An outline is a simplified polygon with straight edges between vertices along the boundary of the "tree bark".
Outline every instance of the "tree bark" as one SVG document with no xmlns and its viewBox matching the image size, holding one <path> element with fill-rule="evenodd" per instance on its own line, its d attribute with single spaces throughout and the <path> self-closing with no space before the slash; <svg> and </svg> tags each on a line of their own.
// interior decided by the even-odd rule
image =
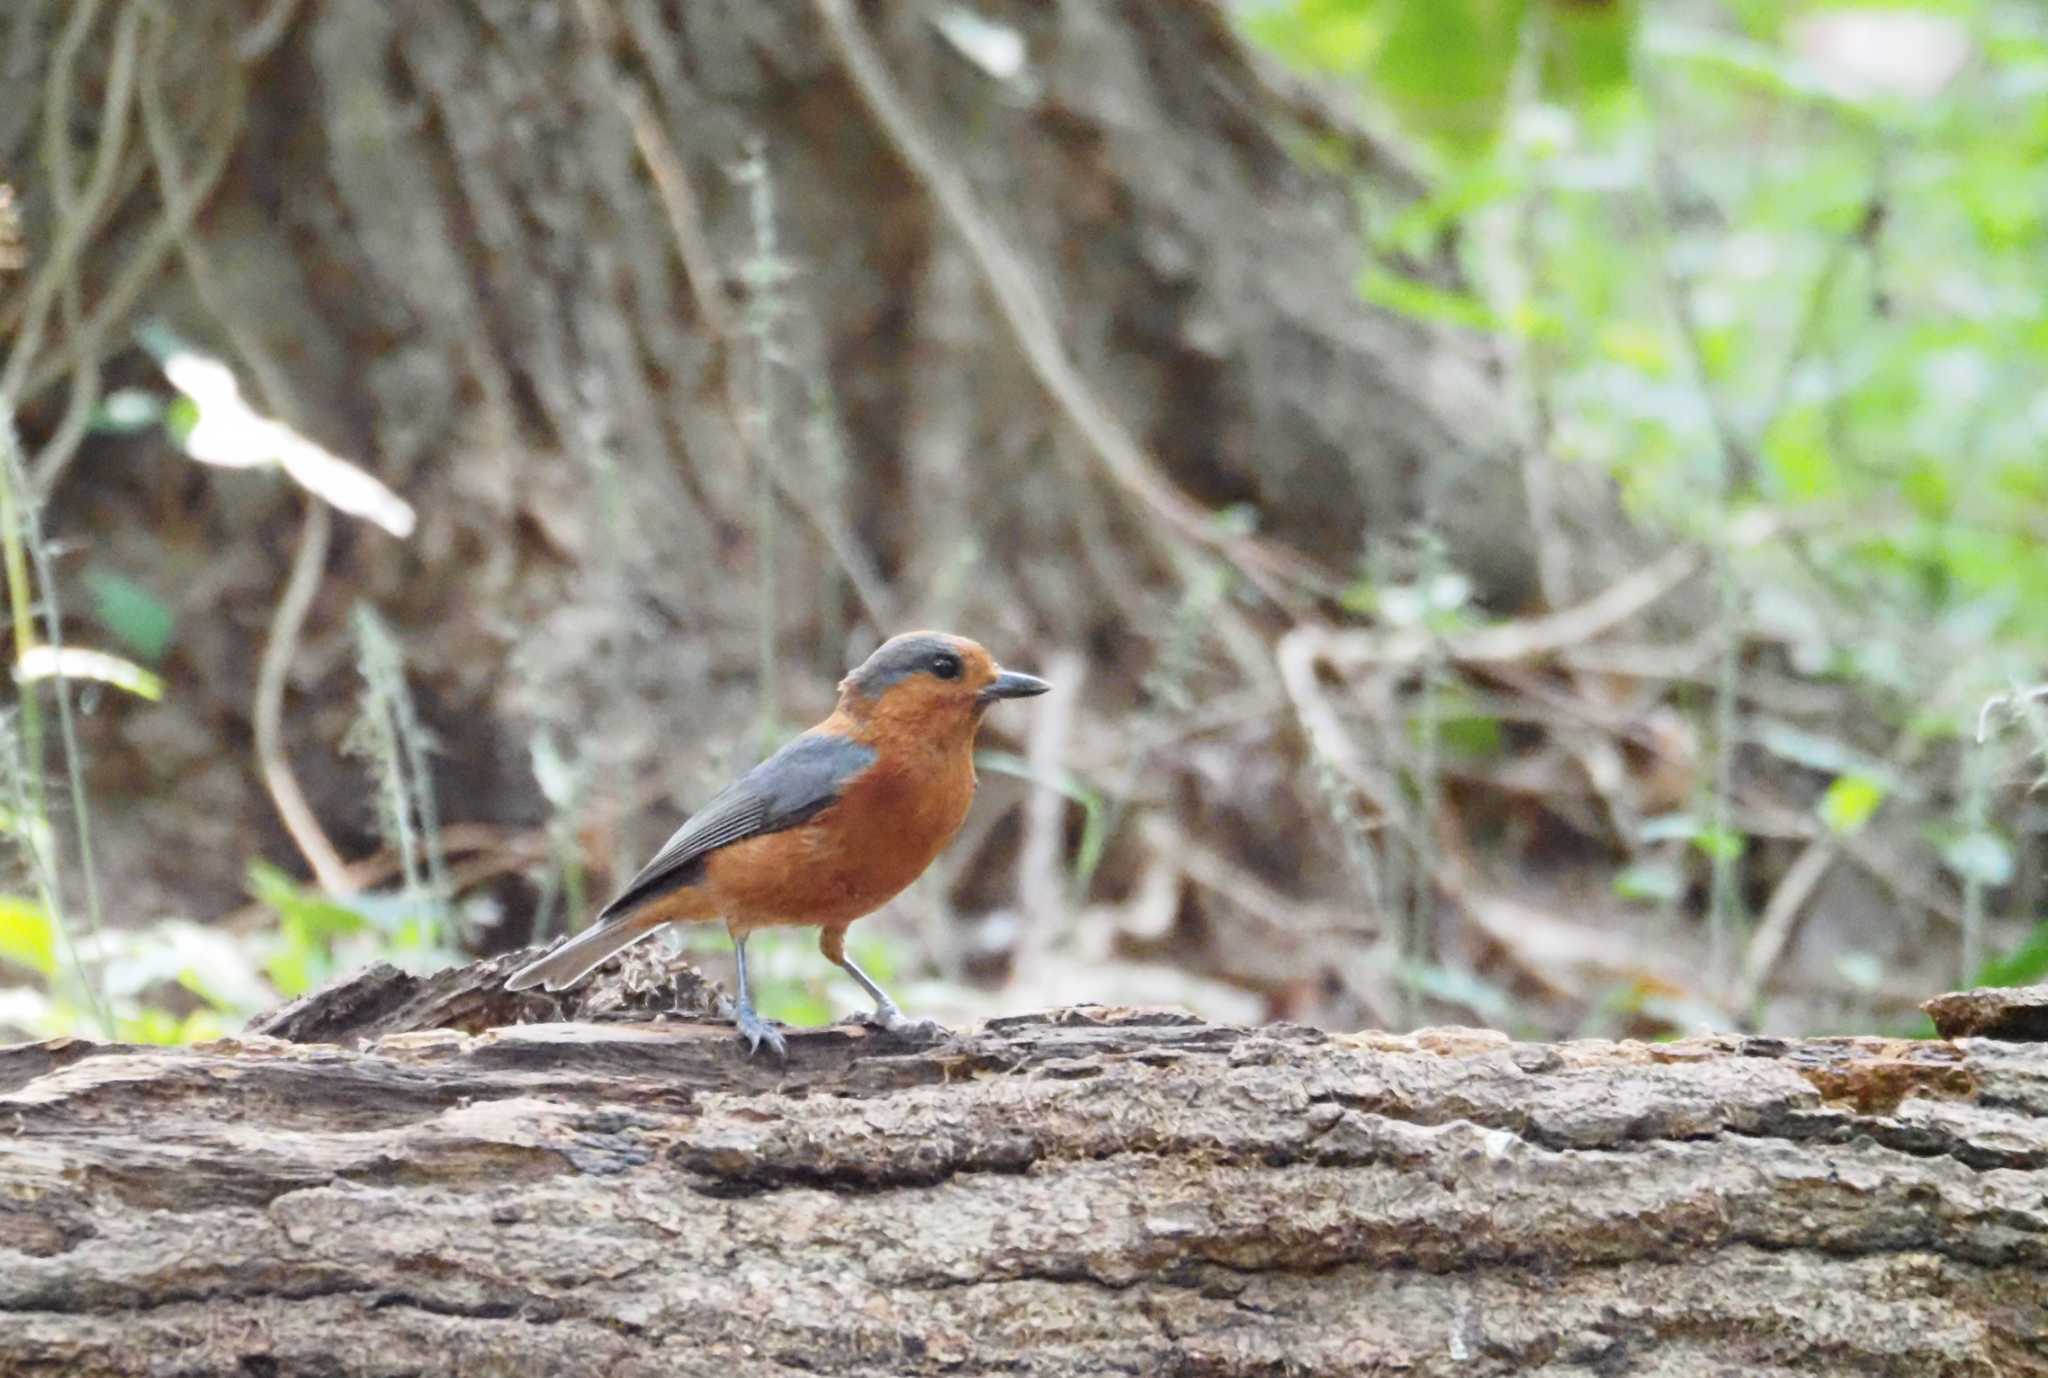
<svg viewBox="0 0 2048 1378">
<path fill-rule="evenodd" d="M 389 1032 L 391 976 L 371 973 L 341 995 L 370 1033 L 355 1049 L 252 1034 L 180 1050 L 58 1041 L 0 1050 L 0 1371 L 10 1374 L 1096 1374 L 1777 1374 L 2002 1375 L 2048 1372 L 2048 1051 L 2022 1043 L 1712 1037 L 1669 1043 L 1522 1044 L 1477 1030 L 1335 1036 L 1300 1027 L 1220 1028 L 1168 1011 L 1088 1007 L 1002 1019 L 924 1047 L 851 1026 L 795 1033 L 788 1064 L 743 1057 L 727 1026 L 698 1022 L 561 1022 Z M 416 1019 L 472 1023 L 498 972 L 490 966 L 403 988 Z M 326 1033 L 350 1038 L 350 1017 L 328 1009 Z"/>
</svg>

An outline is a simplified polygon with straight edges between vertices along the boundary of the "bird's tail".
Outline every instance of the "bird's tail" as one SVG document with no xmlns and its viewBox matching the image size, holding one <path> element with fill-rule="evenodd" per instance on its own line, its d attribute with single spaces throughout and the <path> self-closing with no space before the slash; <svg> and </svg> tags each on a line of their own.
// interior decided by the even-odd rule
<svg viewBox="0 0 2048 1378">
<path fill-rule="evenodd" d="M 551 991 L 565 990 L 617 952 L 645 937 L 660 925 L 641 926 L 626 922 L 594 925 L 514 972 L 505 982 L 506 990 L 517 991 L 540 985 Z"/>
</svg>

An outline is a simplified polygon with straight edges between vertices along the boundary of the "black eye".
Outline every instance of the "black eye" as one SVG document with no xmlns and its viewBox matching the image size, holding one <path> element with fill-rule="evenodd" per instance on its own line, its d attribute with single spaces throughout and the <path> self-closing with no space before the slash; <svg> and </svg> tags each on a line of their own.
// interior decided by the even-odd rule
<svg viewBox="0 0 2048 1378">
<path fill-rule="evenodd" d="M 960 657 L 950 652 L 945 652 L 934 656 L 930 663 L 930 670 L 936 677 L 946 680 L 956 679 L 961 675 L 963 666 Z"/>
</svg>

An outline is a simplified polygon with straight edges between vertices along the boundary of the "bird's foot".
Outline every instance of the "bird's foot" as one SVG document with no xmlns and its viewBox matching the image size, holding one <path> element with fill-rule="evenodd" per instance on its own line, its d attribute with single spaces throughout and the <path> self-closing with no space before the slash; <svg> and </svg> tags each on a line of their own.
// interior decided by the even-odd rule
<svg viewBox="0 0 2048 1378">
<path fill-rule="evenodd" d="M 892 1002 L 885 1002 L 867 1016 L 866 1022 L 896 1036 L 912 1040 L 929 1042 L 948 1036 L 951 1031 L 936 1020 L 928 1018 L 913 1018 L 906 1015 Z"/>
<path fill-rule="evenodd" d="M 749 1044 L 748 1056 L 756 1054 L 764 1043 L 780 1058 L 787 1060 L 787 1047 L 784 1035 L 770 1023 L 761 1018 L 750 1006 L 743 1006 L 736 1012 L 735 1025 L 739 1036 Z"/>
</svg>

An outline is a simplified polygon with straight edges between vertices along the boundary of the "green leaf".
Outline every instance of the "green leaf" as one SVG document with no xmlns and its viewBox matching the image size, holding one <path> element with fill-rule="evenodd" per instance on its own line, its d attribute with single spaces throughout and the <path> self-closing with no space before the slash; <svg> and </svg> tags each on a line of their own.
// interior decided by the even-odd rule
<svg viewBox="0 0 2048 1378">
<path fill-rule="evenodd" d="M 23 897 L 0 895 L 0 959 L 27 967 L 47 978 L 55 974 L 57 964 L 55 924 L 39 904 Z"/>
<path fill-rule="evenodd" d="M 304 945 L 324 944 L 333 938 L 363 931 L 370 922 L 358 909 L 337 902 L 312 889 L 299 887 L 281 870 L 260 860 L 251 862 L 247 873 L 251 895 L 277 912 L 288 937 Z"/>
<path fill-rule="evenodd" d="M 1662 903 L 1675 902 L 1685 894 L 1687 880 L 1678 868 L 1666 865 L 1641 864 L 1626 868 L 1615 876 L 1612 887 L 1617 896 L 1629 900 Z"/>
<path fill-rule="evenodd" d="M 1526 181 L 1519 166 L 1502 159 L 1490 159 L 1453 170 L 1429 195 L 1404 208 L 1374 232 L 1373 245 L 1382 253 L 1403 255 L 1425 261 L 1437 253 L 1447 239 L 1475 214 L 1521 193 Z"/>
<path fill-rule="evenodd" d="M 160 1046 L 171 1046 L 181 1043 L 182 1022 L 178 1016 L 160 1007 L 146 1006 L 139 1009 L 133 1014 L 115 1019 L 116 1037 L 123 1042 Z"/>
<path fill-rule="evenodd" d="M 1424 745 L 1433 727 L 1434 745 L 1453 758 L 1477 759 L 1498 755 L 1504 749 L 1504 733 L 1499 719 L 1458 682 L 1448 682 L 1434 695 L 1432 713 L 1411 712 L 1406 719 L 1408 738 L 1418 746 Z"/>
<path fill-rule="evenodd" d="M 223 1037 L 230 1030 L 218 1014 L 210 1009 L 198 1009 L 181 1016 L 168 1010 L 146 1005 L 132 1015 L 116 1019 L 116 1036 L 126 1042 L 164 1046 L 179 1046 Z"/>
<path fill-rule="evenodd" d="M 1359 284 L 1360 295 L 1368 302 L 1419 320 L 1489 332 L 1500 330 L 1503 323 L 1495 312 L 1481 299 L 1471 294 L 1451 291 L 1374 267 L 1367 270 Z"/>
<path fill-rule="evenodd" d="M 1442 1002 L 1466 1007 L 1496 1027 L 1515 1018 L 1515 1002 L 1507 991 L 1468 971 L 1434 964 L 1403 962 L 1395 966 L 1396 975 L 1418 993 Z"/>
<path fill-rule="evenodd" d="M 1035 771 L 1027 760 L 1014 754 L 996 751 L 980 751 L 975 756 L 977 768 L 1035 783 L 1054 790 L 1084 808 L 1084 821 L 1074 863 L 1076 889 L 1085 890 L 1107 846 L 1107 803 L 1103 795 L 1072 773 L 1062 770 L 1050 775 Z"/>
<path fill-rule="evenodd" d="M 1733 829 L 1702 828 L 1692 840 L 1693 845 L 1707 857 L 1717 860 L 1733 860 L 1741 857 L 1746 849 L 1746 837 Z"/>
<path fill-rule="evenodd" d="M 120 574 L 102 569 L 87 569 L 82 579 L 92 601 L 94 616 L 130 653 L 151 664 L 161 661 L 175 631 L 176 615 L 169 605 L 140 584 Z"/>
<path fill-rule="evenodd" d="M 1833 781 L 1823 797 L 1819 809 L 1823 822 L 1836 834 L 1851 835 L 1863 829 L 1887 796 L 1885 784 L 1864 775 L 1842 775 Z"/>
<path fill-rule="evenodd" d="M 1554 26 L 1544 71 L 1544 90 L 1553 97 L 1586 101 L 1599 99 L 1632 84 L 1631 55 L 1637 5 L 1626 0 L 1612 0 L 1608 3 L 1559 3 L 1552 0 L 1546 11 Z"/>
<path fill-rule="evenodd" d="M 1410 124 L 1453 152 L 1469 155 L 1481 151 L 1496 133 L 1505 104 L 1527 0 L 1380 0 L 1379 11 L 1388 17 L 1388 29 L 1372 70 L 1376 88 L 1395 104 Z"/>
<path fill-rule="evenodd" d="M 2005 987 L 2037 984 L 2048 979 L 2048 923 L 2038 923 L 2019 946 L 2005 956 L 1989 960 L 1981 970 L 1975 983 L 1985 986 Z"/>
<path fill-rule="evenodd" d="M 1844 490 L 1844 478 L 1828 441 L 1826 416 L 1817 407 L 1789 407 L 1772 422 L 1763 439 L 1762 454 L 1782 496 L 1799 502 L 1837 496 Z"/>
<path fill-rule="evenodd" d="M 198 405 L 189 397 L 181 394 L 172 399 L 165 410 L 164 417 L 165 428 L 175 443 L 182 449 L 199 422 L 200 417 Z"/>
<path fill-rule="evenodd" d="M 1664 334 L 1656 329 L 1630 320 L 1616 320 L 1603 323 L 1597 331 L 1596 342 L 1601 355 L 1652 378 L 1661 380 L 1669 377 L 1673 370 L 1673 361 Z"/>
<path fill-rule="evenodd" d="M 1251 35 L 1296 65 L 1336 74 L 1362 76 L 1384 38 L 1385 18 L 1378 6 L 1358 0 L 1283 0 L 1247 8 L 1243 21 Z"/>
<path fill-rule="evenodd" d="M 317 953 L 300 946 L 288 945 L 272 955 L 265 965 L 265 972 L 282 997 L 291 998 L 307 993 L 319 984 L 319 973 L 323 968 Z"/>
<path fill-rule="evenodd" d="M 1953 509 L 1955 500 L 1948 471 L 1941 461 L 1923 457 L 1912 464 L 1901 478 L 1901 492 L 1910 504 L 1923 515 L 1938 519 L 1949 516 Z"/>
<path fill-rule="evenodd" d="M 1501 724 L 1497 717 L 1475 713 L 1440 717 L 1437 721 L 1437 737 L 1440 748 L 1453 757 L 1475 759 L 1498 756 L 1503 751 L 1505 742 Z"/>
<path fill-rule="evenodd" d="M 833 1017 L 832 1008 L 826 1000 L 802 987 L 791 985 L 769 985 L 756 997 L 756 1005 L 763 1017 L 795 1026 L 812 1027 L 829 1024 Z"/>
</svg>

